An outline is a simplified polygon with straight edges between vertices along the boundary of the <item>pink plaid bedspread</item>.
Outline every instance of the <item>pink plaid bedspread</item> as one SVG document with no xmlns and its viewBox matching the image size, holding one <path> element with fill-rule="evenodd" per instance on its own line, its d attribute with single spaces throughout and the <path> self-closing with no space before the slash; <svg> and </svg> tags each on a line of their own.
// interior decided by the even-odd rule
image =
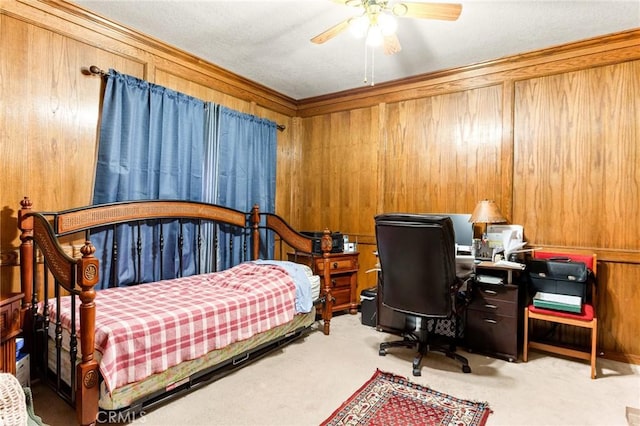
<svg viewBox="0 0 640 426">
<path fill-rule="evenodd" d="M 295 284 L 285 270 L 277 266 L 244 263 L 224 271 L 129 287 L 101 290 L 96 293 L 96 350 L 103 354 L 99 367 L 109 391 L 129 383 L 135 382 L 187 360 L 195 359 L 211 351 L 250 337 L 292 320 L 295 314 Z M 70 301 L 67 296 L 61 306 L 61 319 L 63 327 L 70 329 Z M 51 321 L 55 320 L 55 301 L 50 299 Z"/>
</svg>

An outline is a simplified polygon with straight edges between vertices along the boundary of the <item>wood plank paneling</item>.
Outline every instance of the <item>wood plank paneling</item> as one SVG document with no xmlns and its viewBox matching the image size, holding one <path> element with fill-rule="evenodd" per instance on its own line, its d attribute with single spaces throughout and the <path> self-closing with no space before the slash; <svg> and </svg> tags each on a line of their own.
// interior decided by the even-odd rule
<svg viewBox="0 0 640 426">
<path fill-rule="evenodd" d="M 628 261 L 640 253 L 640 223 L 637 219 L 640 202 L 640 122 L 640 60 L 598 67 L 516 82 L 515 86 L 514 127 L 514 219 L 524 225 L 526 237 L 534 244 L 589 248 L 599 255 L 598 276 L 599 339 L 601 350 L 620 360 L 619 354 L 638 354 L 638 342 L 636 330 L 640 329 L 640 315 L 628 306 L 636 306 L 640 300 L 637 283 L 640 265 Z"/>
<path fill-rule="evenodd" d="M 640 264 L 635 264 L 612 262 L 598 262 L 598 311 L 599 347 L 605 352 L 605 356 L 622 361 L 640 363 L 640 355 L 638 351 L 638 330 L 640 330 L 640 312 L 637 308 L 640 300 L 640 286 L 636 285 L 640 282 Z"/>
<path fill-rule="evenodd" d="M 339 231 L 350 236 L 351 241 L 363 242 L 367 241 L 372 242 L 373 226 L 373 218 L 377 211 L 379 176 L 378 158 L 379 160 L 380 116 L 377 106 L 307 118 L 300 120 L 303 131 L 299 168 L 300 196 L 302 208 L 301 228 L 308 230 L 321 230 L 327 227 L 333 231 Z M 360 244 L 360 267 L 358 293 L 364 288 L 372 285 L 371 277 L 364 277 L 364 270 L 373 267 L 375 260 L 373 253 L 375 246 Z"/>
<path fill-rule="evenodd" d="M 635 283 L 640 257 L 637 214 L 639 181 L 640 103 L 638 60 L 609 64 L 612 57 L 622 58 L 615 52 L 604 52 L 600 58 L 570 56 L 567 63 L 546 60 L 543 64 L 529 64 L 523 68 L 512 67 L 498 84 L 477 86 L 478 76 L 458 88 L 429 86 L 430 94 L 414 99 L 415 92 L 407 93 L 408 100 L 379 104 L 378 161 L 360 167 L 371 170 L 377 166 L 378 185 L 361 186 L 365 190 L 374 191 L 367 196 L 377 199 L 375 212 L 406 211 L 470 212 L 477 201 L 484 198 L 495 199 L 510 222 L 524 225 L 526 239 L 534 246 L 539 244 L 591 249 L 599 255 L 601 318 L 601 349 L 609 358 L 640 361 L 640 343 L 631 336 L 640 324 L 637 314 L 627 314 L 629 305 L 639 307 Z M 340 133 L 357 131 L 346 124 L 346 115 L 366 108 L 335 112 L 329 112 L 304 119 L 304 143 L 311 144 L 319 154 L 335 159 L 332 153 L 340 151 L 335 141 L 344 138 Z M 327 173 L 303 158 L 305 169 L 333 182 L 347 181 L 350 174 L 335 166 Z M 362 236 L 361 250 L 375 250 L 375 240 L 372 228 Z M 375 284 L 375 277 L 361 272 L 359 290 Z M 348 234 L 360 229 L 346 218 L 341 218 L 341 230 Z M 360 258 L 363 271 L 373 266 L 375 258 L 367 252 Z M 327 131 L 327 126 L 339 126 L 340 132 Z M 328 189 L 311 197 L 326 197 Z"/>
<path fill-rule="evenodd" d="M 15 161 L 3 161 L 3 178 L 13 183 L 2 187 L 1 205 L 14 209 L 26 193 L 37 200 L 39 209 L 57 209 L 84 205 L 91 201 L 99 110 L 101 99 L 101 78 L 83 75 L 80 68 L 95 61 L 107 61 L 127 73 L 143 75 L 144 65 L 91 47 L 86 44 L 20 21 L 3 14 L 1 27 L 0 48 L 10 60 L 3 60 L 0 94 L 2 104 L 2 141 L 0 152 L 1 158 Z M 17 243 L 17 228 L 3 234 L 3 244 Z"/>
<path fill-rule="evenodd" d="M 472 211 L 477 201 L 486 198 L 493 199 L 500 203 L 502 193 L 501 178 L 503 172 L 501 160 L 502 142 L 502 86 L 492 86 L 387 105 L 387 116 L 384 125 L 386 140 L 386 147 L 379 160 L 385 172 L 382 207 L 384 212 L 400 211 L 413 212 L 438 212 L 459 213 Z"/>
<path fill-rule="evenodd" d="M 515 119 L 514 217 L 524 225 L 528 238 L 539 244 L 631 250 L 640 250 L 640 224 L 637 220 L 637 207 L 640 203 L 640 148 L 640 125 L 637 119 L 640 113 L 640 60 L 626 63 L 522 81 L 516 84 Z"/>
<path fill-rule="evenodd" d="M 305 172 L 302 178 L 303 204 L 307 210 L 314 213 L 307 216 L 301 226 L 311 229 L 322 229 L 328 227 L 335 231 L 347 232 L 353 236 L 371 234 L 373 217 L 376 207 L 378 145 L 378 137 L 379 115 L 376 107 L 368 108 L 319 116 L 301 120 L 304 130 L 304 140 L 302 148 L 302 162 Z"/>
</svg>

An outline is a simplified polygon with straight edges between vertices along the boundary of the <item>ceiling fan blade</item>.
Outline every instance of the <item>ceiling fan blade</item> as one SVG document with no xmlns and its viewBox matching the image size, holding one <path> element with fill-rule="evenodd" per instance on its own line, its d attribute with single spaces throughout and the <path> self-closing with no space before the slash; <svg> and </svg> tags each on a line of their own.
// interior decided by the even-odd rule
<svg viewBox="0 0 640 426">
<path fill-rule="evenodd" d="M 396 34 L 392 34 L 388 36 L 384 36 L 383 43 L 383 50 L 386 55 L 391 55 L 401 51 L 402 49 L 398 38 Z"/>
<path fill-rule="evenodd" d="M 458 19 L 462 9 L 462 4 L 446 3 L 425 3 L 401 2 L 392 6 L 392 10 L 395 15 L 401 17 L 408 17 L 424 19 L 433 19 L 454 21 Z"/>
<path fill-rule="evenodd" d="M 351 18 L 337 24 L 311 39 L 311 42 L 318 44 L 324 43 L 337 35 L 343 31 L 348 28 L 349 24 Z"/>
</svg>

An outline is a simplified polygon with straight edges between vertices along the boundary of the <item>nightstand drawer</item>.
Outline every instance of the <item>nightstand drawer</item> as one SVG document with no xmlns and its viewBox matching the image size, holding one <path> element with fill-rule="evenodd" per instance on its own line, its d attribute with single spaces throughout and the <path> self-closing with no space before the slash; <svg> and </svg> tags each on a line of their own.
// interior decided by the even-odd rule
<svg viewBox="0 0 640 426">
<path fill-rule="evenodd" d="M 337 273 L 341 272 L 352 271 L 358 268 L 357 259 L 353 257 L 348 257 L 346 258 L 333 258 L 329 260 L 329 266 L 331 273 Z M 317 269 L 320 274 L 324 269 L 324 259 L 319 259 L 321 260 L 316 260 Z"/>
<path fill-rule="evenodd" d="M 351 283 L 352 277 L 349 273 L 345 275 L 331 275 L 331 286 L 332 290 L 347 289 L 351 289 Z"/>
<path fill-rule="evenodd" d="M 8 303 L 0 308 L 0 335 L 3 341 L 12 337 L 19 332 L 20 320 L 19 322 L 21 301 L 16 299 L 15 301 Z"/>
<path fill-rule="evenodd" d="M 341 289 L 332 290 L 331 294 L 335 298 L 334 305 L 336 307 L 340 307 L 343 309 L 349 308 L 350 304 L 351 296 L 351 292 L 350 288 L 339 288 Z"/>
<path fill-rule="evenodd" d="M 15 374 L 16 362 L 16 336 L 21 332 L 20 327 L 20 319 L 21 301 L 24 294 L 18 293 L 2 294 L 0 301 L 0 372 L 6 372 Z"/>
</svg>

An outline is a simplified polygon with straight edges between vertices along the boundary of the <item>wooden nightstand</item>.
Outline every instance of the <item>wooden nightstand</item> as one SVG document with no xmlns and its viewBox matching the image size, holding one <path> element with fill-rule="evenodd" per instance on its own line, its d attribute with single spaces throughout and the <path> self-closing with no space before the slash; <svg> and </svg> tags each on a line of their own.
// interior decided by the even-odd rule
<svg viewBox="0 0 640 426">
<path fill-rule="evenodd" d="M 333 307 L 332 312 L 342 311 L 348 309 L 351 314 L 357 314 L 357 303 L 356 295 L 358 283 L 357 278 L 359 265 L 358 260 L 359 253 L 355 252 L 351 253 L 330 253 L 329 260 L 331 287 L 331 293 L 335 300 Z M 313 273 L 322 276 L 324 272 L 324 260 L 322 255 L 313 255 L 305 253 L 288 253 L 288 260 L 299 263 L 308 265 L 312 269 Z"/>
<path fill-rule="evenodd" d="M 0 303 L 0 372 L 7 372 L 15 375 L 16 369 L 16 346 L 15 339 L 20 332 L 20 311 L 23 294 L 19 293 L 10 293 L 5 295 L 3 294 Z"/>
</svg>

